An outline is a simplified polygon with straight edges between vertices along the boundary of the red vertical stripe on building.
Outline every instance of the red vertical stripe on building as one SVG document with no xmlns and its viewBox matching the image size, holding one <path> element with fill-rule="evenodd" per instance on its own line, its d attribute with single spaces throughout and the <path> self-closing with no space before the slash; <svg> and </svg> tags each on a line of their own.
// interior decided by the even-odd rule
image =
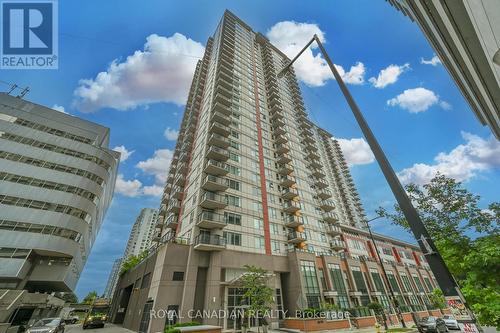
<svg viewBox="0 0 500 333">
<path fill-rule="evenodd" d="M 268 209 L 267 196 L 267 192 L 264 159 L 262 139 L 260 108 L 258 89 L 258 82 L 256 72 L 255 51 L 255 47 L 252 51 L 253 79 L 254 79 L 254 91 L 256 107 L 256 119 L 257 135 L 258 143 L 259 165 L 260 172 L 261 192 L 263 214 L 264 226 L 265 245 L 265 249 L 267 256 L 272 254 L 271 248 L 270 231 Z"/>
</svg>

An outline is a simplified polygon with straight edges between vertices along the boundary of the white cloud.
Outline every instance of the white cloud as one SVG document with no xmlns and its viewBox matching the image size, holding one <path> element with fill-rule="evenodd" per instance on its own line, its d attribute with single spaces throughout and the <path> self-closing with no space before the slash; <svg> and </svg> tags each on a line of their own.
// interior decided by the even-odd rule
<svg viewBox="0 0 500 333">
<path fill-rule="evenodd" d="M 160 149 L 155 151 L 152 157 L 144 161 L 141 161 L 135 166 L 144 172 L 155 176 L 155 183 L 158 185 L 163 186 L 165 183 L 170 165 L 173 155 L 173 151 L 168 149 Z"/>
<path fill-rule="evenodd" d="M 135 150 L 130 151 L 126 149 L 127 148 L 123 145 L 119 146 L 117 146 L 112 149 L 113 150 L 118 152 L 121 154 L 120 157 L 120 162 L 123 162 L 127 160 L 135 151 Z"/>
<path fill-rule="evenodd" d="M 427 60 L 426 60 L 423 58 L 421 58 L 420 63 L 422 64 L 436 66 L 439 64 L 441 64 L 441 62 L 437 55 L 434 55 L 431 59 Z"/>
<path fill-rule="evenodd" d="M 323 44 L 325 42 L 325 34 L 321 30 L 317 24 L 307 23 L 301 23 L 293 21 L 283 21 L 277 23 L 268 30 L 266 34 L 272 44 L 277 47 L 290 58 L 294 58 L 311 39 L 315 33 Z M 327 63 L 320 53 L 314 54 L 313 49 L 319 48 L 314 42 L 297 60 L 294 64 L 294 68 L 298 79 L 310 86 L 321 86 L 325 84 L 327 80 L 333 79 L 333 75 L 330 70 Z M 342 66 L 336 65 L 336 67 L 346 83 L 355 84 L 364 84 L 365 67 L 362 62 L 357 62 L 347 73 Z"/>
<path fill-rule="evenodd" d="M 54 104 L 52 107 L 52 109 L 60 112 L 65 114 L 69 114 L 70 113 L 66 112 L 64 106 L 61 106 L 57 104 Z"/>
<path fill-rule="evenodd" d="M 104 107 L 114 108 L 120 110 L 127 110 L 151 103 L 162 102 L 172 102 L 182 106 L 186 101 L 189 88 L 198 58 L 203 56 L 204 48 L 202 44 L 187 38 L 183 34 L 176 33 L 170 37 L 164 37 L 153 34 L 147 37 L 143 50 L 137 50 L 122 63 L 117 59 L 113 60 L 107 70 L 98 74 L 94 79 L 82 79 L 74 92 L 75 97 L 74 104 L 81 112 L 92 112 Z"/>
<path fill-rule="evenodd" d="M 373 154 L 368 144 L 364 138 L 353 138 L 349 139 L 339 138 L 335 138 L 338 142 L 342 150 L 344 156 L 348 165 L 352 166 L 355 165 L 360 165 L 372 163 L 375 159 Z"/>
<path fill-rule="evenodd" d="M 136 197 L 142 194 L 142 183 L 138 180 L 125 180 L 122 174 L 118 174 L 115 185 L 115 192 L 123 195 L 129 197 Z"/>
<path fill-rule="evenodd" d="M 179 131 L 174 129 L 172 129 L 169 127 L 167 127 L 164 132 L 164 135 L 167 140 L 173 141 L 177 140 L 179 133 Z"/>
<path fill-rule="evenodd" d="M 397 174 L 403 183 L 410 183 L 423 184 L 427 183 L 438 173 L 451 177 L 459 181 L 465 181 L 472 178 L 479 172 L 488 170 L 500 167 L 500 142 L 492 137 L 485 139 L 473 134 L 462 132 L 462 137 L 466 142 L 456 147 L 448 153 L 444 152 L 439 153 L 434 159 L 435 163 L 433 164 L 416 163 L 412 167 L 404 169 Z"/>
<path fill-rule="evenodd" d="M 409 63 L 400 66 L 392 64 L 385 68 L 380 71 L 377 78 L 373 77 L 370 78 L 369 81 L 374 87 L 379 88 L 383 88 L 387 86 L 396 82 L 401 74 L 405 71 L 410 69 Z"/>
<path fill-rule="evenodd" d="M 160 196 L 163 194 L 164 186 L 154 185 L 150 185 L 152 186 L 145 186 L 143 187 L 143 191 L 144 195 L 156 196 Z"/>
<path fill-rule="evenodd" d="M 408 110 L 411 113 L 415 113 L 424 112 L 432 106 L 436 104 L 440 105 L 442 108 L 447 110 L 451 108 L 450 104 L 444 101 L 440 100 L 439 96 L 432 91 L 421 87 L 417 87 L 419 88 L 408 89 L 399 95 L 387 101 L 387 105 L 392 106 L 399 106 L 400 108 Z"/>
</svg>

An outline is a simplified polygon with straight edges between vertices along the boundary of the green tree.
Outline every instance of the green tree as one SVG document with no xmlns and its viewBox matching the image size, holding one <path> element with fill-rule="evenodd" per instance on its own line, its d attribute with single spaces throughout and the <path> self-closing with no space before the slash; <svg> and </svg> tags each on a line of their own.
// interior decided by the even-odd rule
<svg viewBox="0 0 500 333">
<path fill-rule="evenodd" d="M 405 187 L 421 218 L 451 272 L 457 281 L 468 303 L 473 310 L 481 324 L 500 327 L 500 232 L 499 228 L 500 212 L 500 203 L 495 202 L 490 204 L 486 210 L 479 207 L 480 197 L 471 193 L 459 182 L 439 174 L 428 183 L 422 186 L 410 184 Z M 376 211 L 379 215 L 387 218 L 397 225 L 409 230 L 409 226 L 399 206 L 395 204 L 393 212 L 389 212 L 381 207 Z"/>
<path fill-rule="evenodd" d="M 132 255 L 126 258 L 121 267 L 120 274 L 120 276 L 124 274 L 131 269 L 136 266 L 143 260 L 147 257 L 148 252 L 146 250 L 137 255 Z"/>
<path fill-rule="evenodd" d="M 273 298 L 273 289 L 267 286 L 268 275 L 264 269 L 249 265 L 245 265 L 246 271 L 242 277 L 242 286 L 245 290 L 244 297 L 247 307 L 245 311 L 246 318 L 257 318 L 260 327 L 261 320 L 264 318 L 265 313 L 269 311 L 274 301 Z"/>
<path fill-rule="evenodd" d="M 68 303 L 78 303 L 78 299 L 76 295 L 72 292 L 58 292 L 54 295 L 57 297 L 63 300 Z"/>
<path fill-rule="evenodd" d="M 372 310 L 373 310 L 375 315 L 377 319 L 377 322 L 382 323 L 382 324 L 387 332 L 388 328 L 388 327 L 384 310 L 384 308 L 380 303 L 376 302 L 372 302 L 367 305 L 367 307 Z"/>
<path fill-rule="evenodd" d="M 445 308 L 446 306 L 445 302 L 446 302 L 442 292 L 440 288 L 435 288 L 428 296 L 432 306 L 435 308 L 440 309 L 440 310 Z"/>
<path fill-rule="evenodd" d="M 97 296 L 97 292 L 95 291 L 91 291 L 85 296 L 82 302 L 84 304 L 92 304 L 94 300 Z"/>
</svg>

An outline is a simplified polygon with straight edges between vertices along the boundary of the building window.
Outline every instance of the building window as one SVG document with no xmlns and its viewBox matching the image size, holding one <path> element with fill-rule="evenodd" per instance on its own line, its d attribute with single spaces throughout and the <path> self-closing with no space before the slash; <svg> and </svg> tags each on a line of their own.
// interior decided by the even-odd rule
<svg viewBox="0 0 500 333">
<path fill-rule="evenodd" d="M 370 269 L 370 273 L 374 282 L 375 288 L 376 291 L 385 292 L 384 286 L 380 275 L 378 271 L 375 269 Z"/>
<path fill-rule="evenodd" d="M 228 212 L 224 212 L 224 217 L 226 224 L 239 225 L 241 225 L 241 215 L 233 213 Z"/>
<path fill-rule="evenodd" d="M 237 207 L 241 207 L 241 201 L 239 197 L 234 196 L 226 194 L 225 196 L 228 204 L 229 205 Z"/>
<path fill-rule="evenodd" d="M 228 245 L 241 246 L 241 234 L 237 233 L 229 232 L 225 232 L 224 231 L 223 236 L 225 240 Z"/>
<path fill-rule="evenodd" d="M 276 240 L 272 240 L 271 242 L 272 248 L 272 252 L 275 253 L 281 253 L 281 251 L 280 242 Z"/>
<path fill-rule="evenodd" d="M 265 242 L 264 237 L 260 236 L 256 236 L 255 239 L 255 248 L 258 249 L 264 249 L 265 245 Z"/>
<path fill-rule="evenodd" d="M 229 188 L 233 189 L 234 190 L 240 191 L 241 187 L 241 186 L 240 182 L 230 179 L 229 178 L 228 183 Z"/>
<path fill-rule="evenodd" d="M 184 272 L 176 271 L 173 272 L 173 276 L 172 280 L 175 281 L 183 281 L 184 279 Z"/>
<path fill-rule="evenodd" d="M 423 293 L 424 291 L 424 289 L 420 279 L 415 275 L 412 276 L 415 282 L 415 284 L 417 287 L 418 291 Z"/>
<path fill-rule="evenodd" d="M 358 267 L 352 267 L 352 272 L 354 280 L 356 287 L 359 292 L 366 293 L 368 292 L 366 284 L 364 280 L 363 275 L 360 268 Z"/>
<path fill-rule="evenodd" d="M 258 218 L 254 218 L 254 228 L 259 230 L 263 230 L 264 227 L 263 220 Z"/>
<path fill-rule="evenodd" d="M 387 277 L 391 286 L 392 290 L 399 293 L 400 292 L 400 288 L 397 282 L 396 278 L 392 272 L 387 272 Z"/>
<path fill-rule="evenodd" d="M 280 228 L 278 224 L 274 223 L 270 223 L 271 229 L 272 234 L 276 235 L 279 234 L 279 228 Z"/>
<path fill-rule="evenodd" d="M 308 307 L 313 308 L 319 308 L 320 304 L 320 290 L 317 278 L 315 266 L 314 262 L 310 261 L 301 260 L 301 271 L 304 282 L 306 296 Z"/>
</svg>

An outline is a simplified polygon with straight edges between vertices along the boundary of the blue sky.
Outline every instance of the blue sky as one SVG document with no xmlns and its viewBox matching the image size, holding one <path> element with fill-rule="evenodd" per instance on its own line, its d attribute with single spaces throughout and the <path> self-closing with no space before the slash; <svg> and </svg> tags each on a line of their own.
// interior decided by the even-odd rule
<svg viewBox="0 0 500 333">
<path fill-rule="evenodd" d="M 132 225 L 142 206 L 158 208 L 161 187 L 175 143 L 175 131 L 179 125 L 183 110 L 183 103 L 195 63 L 208 37 L 212 35 L 225 9 L 231 10 L 257 31 L 267 34 L 271 40 L 291 52 L 313 33 L 320 33 L 335 63 L 342 66 L 351 91 L 394 167 L 403 180 L 424 181 L 438 170 L 465 181 L 467 188 L 483 197 L 483 205 L 498 199 L 498 189 L 493 185 L 500 183 L 499 142 L 492 138 L 488 128 L 481 126 L 443 66 L 438 63 L 422 64 L 421 59 L 432 60 L 434 52 L 416 25 L 383 0 L 294 2 L 290 1 L 166 1 L 154 0 L 145 2 L 122 0 L 119 6 L 110 1 L 85 0 L 59 2 L 59 70 L 0 70 L 0 80 L 31 87 L 27 99 L 50 107 L 57 105 L 69 113 L 111 127 L 111 148 L 123 146 L 130 156 L 120 164 L 120 179 L 114 199 L 77 287 L 77 294 L 81 297 L 91 290 L 103 291 L 113 260 L 122 254 Z M 314 50 L 302 63 L 301 89 L 312 119 L 339 138 L 352 165 L 351 170 L 369 217 L 379 205 L 390 207 L 394 200 L 377 165 L 373 161 L 356 123 L 335 82 L 330 79 L 321 58 L 312 58 L 318 51 Z M 375 230 L 409 240 L 410 236 L 382 219 L 374 222 Z"/>
</svg>

